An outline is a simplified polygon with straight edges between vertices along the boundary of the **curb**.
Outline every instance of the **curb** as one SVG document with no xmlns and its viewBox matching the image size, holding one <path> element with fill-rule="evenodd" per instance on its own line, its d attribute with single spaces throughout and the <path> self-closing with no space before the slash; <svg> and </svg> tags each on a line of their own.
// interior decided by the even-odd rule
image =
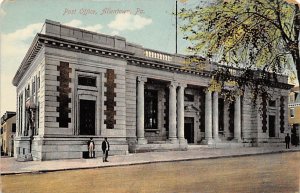
<svg viewBox="0 0 300 193">
<path fill-rule="evenodd" d="M 230 155 L 210 156 L 206 157 L 186 158 L 182 158 L 170 160 L 157 160 L 140 162 L 132 163 L 123 163 L 125 164 L 120 163 L 115 165 L 103 165 L 99 166 L 83 167 L 72 168 L 54 169 L 46 169 L 34 171 L 30 171 L 10 172 L 1 172 L 1 176 L 17 175 L 28 174 L 33 174 L 31 175 L 38 174 L 42 174 L 52 172 L 69 171 L 76 170 L 95 169 L 99 168 L 118 167 L 128 166 L 143 165 L 157 163 L 168 163 L 184 161 L 189 161 L 204 160 L 211 159 L 232 158 L 237 157 L 258 156 L 271 154 L 286 153 L 299 152 L 300 150 L 300 149 L 294 149 L 296 150 L 291 150 L 287 151 L 283 150 L 267 152 L 252 153 L 240 154 Z"/>
</svg>

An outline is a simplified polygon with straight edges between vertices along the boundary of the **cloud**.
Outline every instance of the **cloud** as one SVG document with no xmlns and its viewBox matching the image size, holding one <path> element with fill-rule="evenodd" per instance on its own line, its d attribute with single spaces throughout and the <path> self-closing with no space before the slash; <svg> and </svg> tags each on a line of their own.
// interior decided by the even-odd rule
<svg viewBox="0 0 300 193">
<path fill-rule="evenodd" d="M 69 21 L 71 22 L 62 23 L 65 25 L 78 28 L 84 29 L 90 31 L 97 32 L 101 32 L 101 29 L 104 27 L 100 24 L 99 24 L 88 26 L 83 25 L 82 21 L 74 19 L 74 20 Z"/>
<path fill-rule="evenodd" d="M 103 25 L 97 24 L 93 26 L 88 26 L 84 27 L 84 29 L 89 31 L 100 32 L 100 31 L 103 27 L 101 26 Z"/>
<path fill-rule="evenodd" d="M 152 23 L 152 19 L 142 17 L 139 15 L 133 15 L 129 13 L 124 13 L 126 14 L 117 14 L 114 20 L 108 24 L 108 27 L 114 30 L 122 31 L 127 30 L 133 31 L 134 30 L 139 30 Z"/>
<path fill-rule="evenodd" d="M 1 96 L 0 101 L 2 102 L 1 107 L 1 114 L 8 110 L 15 111 L 16 105 L 16 101 L 7 99 L 16 99 L 16 92 L 15 88 L 12 84 L 12 80 L 17 70 L 26 54 L 26 53 L 29 48 L 32 41 L 36 34 L 40 32 L 44 23 L 34 23 L 26 26 L 13 32 L 9 33 L 2 33 L 0 38 L 1 48 L 1 73 L 0 80 Z M 80 28 L 96 32 L 99 32 L 103 27 L 99 24 L 88 26 L 84 26 L 80 20 L 73 20 L 64 24 L 67 25 Z"/>
<path fill-rule="evenodd" d="M 36 33 L 38 33 L 42 30 L 43 23 L 36 23 L 28 25 L 27 26 L 21 29 L 19 29 L 14 32 L 5 34 L 1 34 L 1 45 L 2 65 L 5 69 L 10 63 L 12 66 L 19 66 L 15 64 L 17 63 L 20 64 L 28 49 L 32 40 Z"/>
<path fill-rule="evenodd" d="M 113 31 L 112 30 L 111 35 L 115 36 L 113 35 L 119 35 L 119 31 Z"/>
<path fill-rule="evenodd" d="M 1 79 L 0 83 L 1 87 L 1 97 L 0 99 L 2 103 L 1 106 L 1 114 L 5 112 L 6 110 L 10 110 L 15 111 L 16 101 L 13 99 L 16 99 L 16 93 L 15 88 L 12 84 L 12 80 L 26 53 L 34 36 L 42 30 L 43 23 L 35 23 L 26 26 L 13 32 L 9 33 L 2 33 L 1 36 Z M 12 99 L 14 100 L 7 100 Z"/>
<path fill-rule="evenodd" d="M 6 13 L 1 7 L 0 9 L 0 17 L 2 17 L 6 15 Z"/>
<path fill-rule="evenodd" d="M 81 26 L 82 26 L 82 22 L 79 20 L 71 20 L 70 22 L 62 23 L 65 25 L 73 27 L 77 27 L 77 28 Z"/>
</svg>

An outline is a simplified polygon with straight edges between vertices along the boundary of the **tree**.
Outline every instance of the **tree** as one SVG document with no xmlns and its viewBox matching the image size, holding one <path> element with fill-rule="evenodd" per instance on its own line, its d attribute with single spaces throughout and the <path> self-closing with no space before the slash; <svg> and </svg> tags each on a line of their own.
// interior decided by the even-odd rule
<svg viewBox="0 0 300 193">
<path fill-rule="evenodd" d="M 298 80 L 300 80 L 300 62 L 299 43 L 300 21 L 300 14 L 299 5 L 289 3 L 283 0 L 215 0 L 214 2 L 206 3 L 200 2 L 198 6 L 191 8 L 185 8 L 181 9 L 178 15 L 183 23 L 181 27 L 186 37 L 183 37 L 192 43 L 187 49 L 195 55 L 213 59 L 219 63 L 224 63 L 233 67 L 238 67 L 241 71 L 240 78 L 235 80 L 240 87 L 249 86 L 249 83 L 255 79 L 253 69 L 259 68 L 264 75 L 260 82 L 254 82 L 253 86 L 260 84 L 271 77 L 275 79 L 277 74 L 282 72 L 285 68 L 296 69 Z M 214 78 L 218 81 L 226 81 L 232 77 L 228 70 L 215 71 Z"/>
</svg>

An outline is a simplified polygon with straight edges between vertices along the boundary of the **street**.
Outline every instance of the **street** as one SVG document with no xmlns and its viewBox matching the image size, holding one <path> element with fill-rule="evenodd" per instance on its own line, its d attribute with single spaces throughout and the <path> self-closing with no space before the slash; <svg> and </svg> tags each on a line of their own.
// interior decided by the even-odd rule
<svg viewBox="0 0 300 193">
<path fill-rule="evenodd" d="M 291 152 L 289 153 L 281 153 L 229 158 L 207 159 L 191 161 L 186 161 L 159 163 L 129 166 L 110 167 L 106 168 L 77 170 L 45 173 L 41 174 L 28 174 L 1 176 L 3 193 L 42 193 L 53 192 L 57 193 L 62 192 L 67 193 L 97 193 L 102 192 L 109 193 L 134 192 L 138 193 L 143 192 L 160 192 L 158 193 L 175 192 L 203 192 L 207 193 L 212 192 L 244 192 L 242 193 L 268 192 L 272 193 L 276 192 L 293 193 L 300 192 L 300 152 Z"/>
</svg>

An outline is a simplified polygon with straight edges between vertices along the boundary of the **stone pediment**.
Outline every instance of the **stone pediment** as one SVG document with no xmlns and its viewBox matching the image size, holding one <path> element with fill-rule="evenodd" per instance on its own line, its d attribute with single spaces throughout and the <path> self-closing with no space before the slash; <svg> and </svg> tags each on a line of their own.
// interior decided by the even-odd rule
<svg viewBox="0 0 300 193">
<path fill-rule="evenodd" d="M 200 110 L 200 109 L 196 107 L 192 104 L 188 105 L 185 105 L 184 109 L 186 110 L 184 111 L 193 112 L 199 112 Z"/>
</svg>

